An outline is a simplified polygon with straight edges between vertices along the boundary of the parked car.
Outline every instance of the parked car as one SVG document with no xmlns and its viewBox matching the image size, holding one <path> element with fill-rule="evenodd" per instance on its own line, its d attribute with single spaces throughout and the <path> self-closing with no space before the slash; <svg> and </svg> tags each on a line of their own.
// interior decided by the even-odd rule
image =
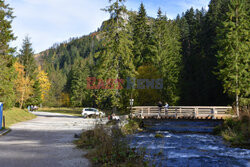
<svg viewBox="0 0 250 167">
<path fill-rule="evenodd" d="M 104 117 L 105 116 L 105 112 L 104 114 L 103 112 L 98 110 L 99 109 L 93 108 L 83 108 L 82 112 L 82 116 L 86 118 L 86 117 L 99 116 Z"/>
</svg>

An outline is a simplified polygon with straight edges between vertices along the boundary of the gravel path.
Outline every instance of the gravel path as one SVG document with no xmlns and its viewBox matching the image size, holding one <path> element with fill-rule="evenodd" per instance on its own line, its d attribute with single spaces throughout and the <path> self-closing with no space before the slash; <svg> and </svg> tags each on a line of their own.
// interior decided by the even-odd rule
<svg viewBox="0 0 250 167">
<path fill-rule="evenodd" d="M 93 128 L 96 121 L 95 119 L 85 119 L 78 117 L 71 116 L 53 113 L 39 112 L 33 112 L 38 117 L 32 120 L 16 124 L 11 127 L 12 131 L 4 136 L 0 137 L 0 166 L 3 167 L 86 167 L 90 166 L 89 161 L 82 156 L 87 153 L 75 148 L 75 145 L 71 142 L 75 140 L 74 135 L 76 133 L 80 133 L 83 129 L 85 130 Z"/>
</svg>

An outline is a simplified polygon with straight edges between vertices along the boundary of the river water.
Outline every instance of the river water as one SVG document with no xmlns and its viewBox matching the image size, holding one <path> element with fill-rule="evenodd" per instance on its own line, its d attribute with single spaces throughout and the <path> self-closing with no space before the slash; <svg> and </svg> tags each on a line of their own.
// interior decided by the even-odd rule
<svg viewBox="0 0 250 167">
<path fill-rule="evenodd" d="M 150 126 L 143 132 L 135 134 L 130 137 L 131 146 L 138 148 L 145 148 L 147 153 L 146 157 L 149 161 L 157 166 L 169 166 L 174 167 L 178 166 L 185 167 L 236 167 L 240 166 L 245 167 L 250 167 L 250 150 L 246 149 L 236 148 L 229 147 L 229 145 L 223 141 L 223 139 L 219 136 L 212 135 L 211 133 L 216 125 L 220 124 L 222 122 L 212 120 L 208 121 L 204 120 L 202 121 L 168 120 L 164 120 L 160 121 L 146 121 L 145 124 Z M 155 134 L 159 133 L 165 136 L 162 138 L 155 138 Z"/>
</svg>

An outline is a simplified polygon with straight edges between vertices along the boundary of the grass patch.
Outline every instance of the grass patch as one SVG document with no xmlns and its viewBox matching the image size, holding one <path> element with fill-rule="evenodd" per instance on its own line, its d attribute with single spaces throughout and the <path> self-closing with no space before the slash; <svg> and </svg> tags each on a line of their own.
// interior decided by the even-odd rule
<svg viewBox="0 0 250 167">
<path fill-rule="evenodd" d="M 230 142 L 232 146 L 241 147 L 250 149 L 250 116 L 248 115 L 242 115 L 240 119 L 237 119 L 229 118 L 224 121 L 222 125 L 217 126 L 214 130 L 214 133 L 218 135 L 221 135 L 225 140 Z"/>
<path fill-rule="evenodd" d="M 157 133 L 156 135 L 155 133 L 155 138 L 164 138 L 164 135 L 162 134 Z"/>
<path fill-rule="evenodd" d="M 3 114 L 5 117 L 6 128 L 9 128 L 10 126 L 19 122 L 21 122 L 29 120 L 36 118 L 36 116 L 32 114 L 25 110 L 17 108 L 11 108 L 13 109 L 5 110 L 4 109 Z"/>
<path fill-rule="evenodd" d="M 65 108 L 67 107 L 56 108 L 50 107 L 52 108 L 43 107 L 45 108 L 39 108 L 38 111 L 44 112 L 59 113 L 68 115 L 77 116 L 81 116 L 82 110 L 82 108 Z"/>
<path fill-rule="evenodd" d="M 74 142 L 80 148 L 89 149 L 88 154 L 85 156 L 92 161 L 92 165 L 98 167 L 143 167 L 148 166 L 144 159 L 145 155 L 145 151 L 139 151 L 133 148 L 130 148 L 129 145 L 125 139 L 125 137 L 119 128 L 104 128 L 103 126 L 97 125 L 94 130 L 89 130 L 82 133 L 80 139 Z"/>
<path fill-rule="evenodd" d="M 129 120 L 127 124 L 124 125 L 121 129 L 123 133 L 127 135 L 129 134 L 133 134 L 137 132 L 142 131 L 141 127 L 142 129 L 144 125 L 143 126 L 143 121 L 139 119 L 131 119 L 133 120 Z"/>
</svg>

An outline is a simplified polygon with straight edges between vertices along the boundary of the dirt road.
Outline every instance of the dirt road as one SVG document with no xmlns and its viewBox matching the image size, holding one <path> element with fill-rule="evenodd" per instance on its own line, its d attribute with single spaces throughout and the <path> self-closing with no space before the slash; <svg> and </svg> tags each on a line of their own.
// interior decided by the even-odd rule
<svg viewBox="0 0 250 167">
<path fill-rule="evenodd" d="M 78 117 L 71 116 L 59 114 L 42 112 L 34 112 L 37 116 L 37 118 L 29 121 L 16 124 L 10 128 L 13 130 L 5 136 L 0 137 L 0 166 L 3 167 L 86 167 L 90 166 L 89 161 L 83 157 L 84 152 L 76 148 L 72 141 L 75 140 L 74 135 L 76 133 L 80 133 L 84 129 L 89 129 L 93 127 L 97 120 L 91 119 L 85 119 Z"/>
</svg>

